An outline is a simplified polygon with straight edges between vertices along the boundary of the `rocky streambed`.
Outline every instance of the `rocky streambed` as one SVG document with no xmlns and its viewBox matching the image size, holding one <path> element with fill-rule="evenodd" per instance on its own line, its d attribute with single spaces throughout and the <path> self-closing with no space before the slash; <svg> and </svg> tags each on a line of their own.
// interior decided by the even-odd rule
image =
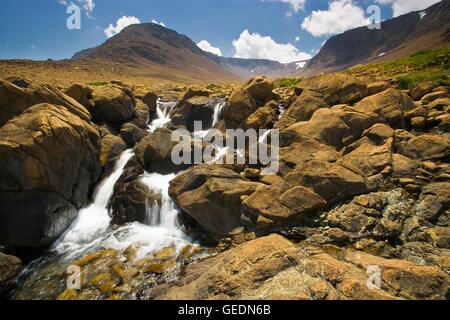
<svg viewBox="0 0 450 320">
<path fill-rule="evenodd" d="M 59 89 L 24 79 L 8 79 L 0 81 L 0 245 L 1 290 L 10 299 L 449 299 L 450 241 L 450 137 L 449 133 L 450 105 L 449 88 L 426 82 L 409 91 L 401 91 L 388 81 L 366 82 L 340 73 L 303 80 L 298 87 L 278 88 L 267 78 L 255 78 L 232 88 L 213 86 L 188 88 L 177 92 L 152 92 L 139 87 L 130 87 L 117 82 L 93 88 L 82 85 Z M 277 174 L 263 175 L 264 164 L 217 164 L 228 155 L 248 157 L 249 149 L 216 148 L 213 159 L 204 165 L 176 164 L 171 159 L 172 150 L 184 142 L 172 141 L 172 132 L 183 128 L 191 138 L 183 150 L 207 149 L 202 138 L 212 129 L 279 130 L 280 145 Z M 260 145 L 270 144 L 271 134 L 263 133 L 255 143 Z M 74 270 L 79 270 L 79 284 L 74 288 L 69 286 Z M 195 131 L 195 121 L 203 121 L 203 131 Z"/>
</svg>

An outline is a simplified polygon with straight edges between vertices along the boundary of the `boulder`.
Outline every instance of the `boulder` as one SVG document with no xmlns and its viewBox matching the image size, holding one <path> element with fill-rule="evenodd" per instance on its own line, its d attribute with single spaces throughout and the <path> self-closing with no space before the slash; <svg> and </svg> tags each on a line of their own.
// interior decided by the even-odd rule
<svg viewBox="0 0 450 320">
<path fill-rule="evenodd" d="M 139 92 L 135 94 L 136 99 L 141 101 L 145 104 L 146 104 L 148 109 L 150 113 L 152 113 L 156 112 L 158 97 L 156 94 L 150 91 L 147 91 L 143 92 Z M 136 106 L 137 108 L 138 106 L 138 102 Z"/>
<path fill-rule="evenodd" d="M 12 83 L 5 80 L 0 80 L 0 127 L 6 123 L 9 120 L 19 115 L 32 106 L 42 103 L 49 103 L 58 106 L 62 106 L 75 115 L 86 121 L 90 121 L 91 117 L 87 109 L 75 100 L 67 95 L 56 89 L 47 85 L 43 85 L 27 80 L 16 82 L 18 85 Z"/>
<path fill-rule="evenodd" d="M 189 99 L 185 101 L 181 102 L 173 109 L 171 122 L 173 126 L 178 127 L 183 127 L 187 129 L 192 132 L 194 131 L 194 122 L 197 121 L 201 122 L 203 130 L 209 129 L 212 125 L 213 119 L 214 107 L 218 102 L 203 96 L 197 96 Z"/>
<path fill-rule="evenodd" d="M 361 81 L 354 77 L 343 74 L 331 74 L 305 80 L 302 85 L 323 95 L 325 101 L 331 106 L 339 104 L 353 104 L 368 96 L 368 91 L 367 86 Z"/>
<path fill-rule="evenodd" d="M 367 97 L 353 106 L 354 110 L 364 113 L 373 113 L 378 115 L 385 119 L 385 120 L 392 128 L 404 128 L 405 123 L 404 120 L 404 112 L 413 108 L 414 105 L 411 99 L 406 95 L 395 89 L 391 88 L 383 92 Z"/>
<path fill-rule="evenodd" d="M 297 166 L 286 176 L 285 181 L 294 186 L 302 186 L 312 190 L 323 198 L 330 204 L 332 204 L 343 201 L 360 194 L 367 193 L 369 190 L 362 176 L 340 165 L 318 160 L 312 160 Z"/>
<path fill-rule="evenodd" d="M 71 113 L 67 109 L 47 104 L 40 104 L 28 109 L 19 116 L 10 121 L 0 129 L 0 200 L 2 204 L 0 211 L 0 243 L 14 246 L 35 247 L 51 244 L 70 224 L 77 214 L 77 210 L 89 203 L 89 192 L 100 176 L 100 153 L 101 143 L 99 134 L 92 124 Z"/>
<path fill-rule="evenodd" d="M 90 110 L 94 120 L 100 122 L 121 123 L 131 119 L 135 116 L 135 99 L 133 93 L 129 89 L 120 87 L 116 85 L 110 84 L 104 86 L 96 87 L 92 93 L 95 104 Z"/>
<path fill-rule="evenodd" d="M 278 104 L 276 102 L 272 101 L 265 106 L 258 109 L 245 120 L 243 122 L 239 127 L 244 130 L 253 129 L 257 130 L 264 129 L 272 129 L 278 118 L 277 112 L 278 108 Z"/>
<path fill-rule="evenodd" d="M 450 137 L 440 134 L 433 134 L 431 133 L 427 134 L 415 135 L 403 130 L 397 130 L 395 135 L 396 139 L 395 143 L 397 152 L 398 153 L 413 159 L 420 160 L 435 160 L 448 159 L 450 156 Z"/>
<path fill-rule="evenodd" d="M 302 136 L 297 139 L 297 142 L 291 144 L 287 147 L 280 149 L 280 160 L 286 163 L 289 167 L 293 167 L 311 160 L 321 160 L 329 162 L 333 162 L 337 161 L 340 157 L 340 153 L 336 152 L 334 148 L 323 144 L 314 139 Z"/>
<path fill-rule="evenodd" d="M 435 91 L 437 92 L 432 92 L 424 96 L 423 96 L 421 100 L 422 104 L 426 105 L 431 103 L 438 99 L 450 98 L 449 97 L 449 92 L 447 91 Z"/>
<path fill-rule="evenodd" d="M 81 84 L 74 84 L 63 91 L 65 92 L 64 93 L 74 99 L 82 105 L 87 109 L 92 108 L 93 104 L 92 96 L 93 90 L 91 87 Z"/>
<path fill-rule="evenodd" d="M 194 219 L 196 220 L 199 225 L 213 237 L 221 238 L 232 234 L 233 230 L 242 226 L 241 217 L 241 197 L 250 195 L 263 184 L 255 182 L 251 182 L 245 179 L 240 175 L 231 170 L 219 166 L 211 165 L 196 166 L 176 177 L 170 184 L 169 194 L 181 209 Z"/>
<path fill-rule="evenodd" d="M 205 97 L 209 97 L 212 93 L 213 92 L 205 88 L 197 87 L 190 87 L 182 94 L 181 99 L 182 102 L 186 101 L 194 97 L 201 97 L 199 96 Z"/>
<path fill-rule="evenodd" d="M 427 94 L 431 93 L 436 86 L 433 82 L 429 81 L 430 82 L 423 82 L 417 85 L 411 92 L 411 96 L 414 101 L 418 101 L 422 99 L 422 97 L 426 95 Z"/>
<path fill-rule="evenodd" d="M 120 136 L 113 135 L 106 127 L 100 127 L 99 131 L 101 138 L 100 163 L 103 169 L 104 175 L 107 176 L 111 173 L 114 168 L 116 162 L 122 153 L 127 149 L 127 145 Z"/>
<path fill-rule="evenodd" d="M 150 119 L 150 109 L 148 105 L 141 100 L 140 99 L 136 99 L 136 103 L 135 110 L 137 118 L 139 119 L 147 125 L 149 123 Z"/>
<path fill-rule="evenodd" d="M 148 132 L 145 130 L 130 122 L 129 123 L 125 123 L 121 128 L 120 133 L 121 138 L 124 140 L 129 147 L 133 147 L 139 142 L 146 136 Z"/>
<path fill-rule="evenodd" d="M 272 99 L 274 86 L 272 82 L 264 78 L 258 77 L 249 80 L 247 83 L 233 90 L 229 98 L 228 104 L 224 107 L 223 114 L 226 128 L 231 129 L 235 129 L 253 113 L 255 112 L 258 107 L 264 105 Z"/>
<path fill-rule="evenodd" d="M 373 82 L 367 85 L 368 92 L 368 96 L 369 96 L 380 93 L 390 88 L 390 84 L 388 82 L 384 81 L 376 81 L 378 82 Z"/>
<path fill-rule="evenodd" d="M 276 125 L 276 128 L 283 129 L 297 122 L 306 121 L 310 120 L 313 114 L 319 109 L 324 108 L 328 108 L 329 106 L 324 100 L 322 95 L 317 92 L 309 90 L 304 90 L 299 97 L 294 100 L 294 101 L 282 115 Z"/>
<path fill-rule="evenodd" d="M 310 214 L 325 208 L 327 202 L 311 190 L 300 186 L 293 187 L 287 183 L 282 183 L 277 185 L 261 187 L 243 202 L 243 210 L 247 220 L 253 222 L 257 229 L 265 231 L 280 225 L 284 227 L 292 223 L 299 222 Z"/>
<path fill-rule="evenodd" d="M 450 183 L 446 182 L 439 182 L 435 183 L 432 183 L 424 187 L 418 201 L 415 206 L 414 210 L 417 215 L 422 218 L 430 222 L 435 223 L 438 221 L 439 217 L 445 213 L 450 207 Z"/>
<path fill-rule="evenodd" d="M 14 256 L 7 255 L 0 252 L 0 294 L 5 290 L 11 281 L 17 276 L 18 276 L 22 268 L 22 261 L 18 258 Z"/>
</svg>

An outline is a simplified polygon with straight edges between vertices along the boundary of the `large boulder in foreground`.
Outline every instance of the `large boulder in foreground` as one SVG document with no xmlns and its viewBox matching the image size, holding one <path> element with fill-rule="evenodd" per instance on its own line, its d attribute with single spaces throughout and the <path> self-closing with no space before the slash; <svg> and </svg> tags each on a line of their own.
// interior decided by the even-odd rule
<svg viewBox="0 0 450 320">
<path fill-rule="evenodd" d="M 101 143 L 99 134 L 92 124 L 83 120 L 63 108 L 47 104 L 41 104 L 30 108 L 21 115 L 11 120 L 0 129 L 0 201 L 2 205 L 0 209 L 0 243 L 15 246 L 36 247 L 49 244 L 64 231 L 76 216 L 77 210 L 89 202 L 89 192 L 100 176 L 101 169 L 99 159 Z"/>
<path fill-rule="evenodd" d="M 104 122 L 121 123 L 131 119 L 135 116 L 135 99 L 131 90 L 114 85 L 97 86 L 92 93 L 95 104 L 90 110 L 94 120 L 100 122 Z"/>
<path fill-rule="evenodd" d="M 172 118 L 171 122 L 173 126 L 178 127 L 180 126 L 185 128 L 190 131 L 194 131 L 194 122 L 198 121 L 202 123 L 203 130 L 211 127 L 213 120 L 214 107 L 217 102 L 204 96 L 196 96 L 182 102 L 173 109 L 172 114 Z"/>
<path fill-rule="evenodd" d="M 213 237 L 224 237 L 232 233 L 233 230 L 242 226 L 241 217 L 241 197 L 250 195 L 263 184 L 248 181 L 238 174 L 231 170 L 219 166 L 211 165 L 200 165 L 189 170 L 176 177 L 170 184 L 169 194 L 181 209 L 197 221 L 199 225 Z"/>
<path fill-rule="evenodd" d="M 91 117 L 87 109 L 71 97 L 48 85 L 42 85 L 35 82 L 23 79 L 16 79 L 11 82 L 0 79 L 0 126 L 4 125 L 9 120 L 20 114 L 32 106 L 42 103 L 49 103 L 58 106 L 63 106 L 70 112 L 87 121 L 90 121 Z"/>
<path fill-rule="evenodd" d="M 186 300 L 229 299 L 270 300 L 274 299 L 287 300 L 345 300 L 349 299 L 364 300 L 425 299 L 445 299 L 449 284 L 448 275 L 436 267 L 424 266 L 401 260 L 391 260 L 352 250 L 338 250 L 334 256 L 319 248 L 297 245 L 278 235 L 272 235 L 245 243 L 215 256 L 187 266 L 179 280 L 155 288 L 151 297 L 157 300 L 169 300 L 173 299 Z M 381 273 L 381 287 L 369 287 L 367 270 L 371 266 L 379 266 Z"/>
</svg>

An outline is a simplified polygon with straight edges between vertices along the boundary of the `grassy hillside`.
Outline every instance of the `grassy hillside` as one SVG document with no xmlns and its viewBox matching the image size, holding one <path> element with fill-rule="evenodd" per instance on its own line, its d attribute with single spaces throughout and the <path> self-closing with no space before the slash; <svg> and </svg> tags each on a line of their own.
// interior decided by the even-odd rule
<svg viewBox="0 0 450 320">
<path fill-rule="evenodd" d="M 390 78 L 397 82 L 400 89 L 412 89 L 417 83 L 425 81 L 433 81 L 441 85 L 450 85 L 450 47 L 445 48 L 422 51 L 420 51 L 412 55 L 388 62 L 354 67 L 348 70 L 347 73 L 360 77 L 377 78 Z"/>
</svg>

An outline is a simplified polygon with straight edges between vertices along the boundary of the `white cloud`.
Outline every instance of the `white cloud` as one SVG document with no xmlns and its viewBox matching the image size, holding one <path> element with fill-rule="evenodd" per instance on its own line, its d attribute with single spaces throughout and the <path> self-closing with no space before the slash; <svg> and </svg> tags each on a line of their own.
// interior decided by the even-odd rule
<svg viewBox="0 0 450 320">
<path fill-rule="evenodd" d="M 442 0 L 376 0 L 376 2 L 382 5 L 392 5 L 393 15 L 395 17 L 414 11 L 419 11 L 427 8 Z"/>
<path fill-rule="evenodd" d="M 136 17 L 132 16 L 124 16 L 120 18 L 116 21 L 116 26 L 110 24 L 104 31 L 107 37 L 109 38 L 119 33 L 125 28 L 130 25 L 136 24 L 140 24 L 140 20 Z"/>
<path fill-rule="evenodd" d="M 220 48 L 214 47 L 206 40 L 203 40 L 196 44 L 201 49 L 206 52 L 212 53 L 219 56 L 222 56 L 222 52 L 221 52 Z"/>
<path fill-rule="evenodd" d="M 159 22 L 155 19 L 151 19 L 153 20 L 151 22 L 155 24 L 157 24 L 161 26 L 166 27 L 166 26 L 163 22 Z"/>
<path fill-rule="evenodd" d="M 300 40 L 300 36 L 297 36 L 294 38 L 295 42 L 299 42 Z"/>
<path fill-rule="evenodd" d="M 327 11 L 313 11 L 311 15 L 305 18 L 301 26 L 305 30 L 317 37 L 338 34 L 348 30 L 370 24 L 370 20 L 366 17 L 363 9 L 354 4 L 352 0 L 337 0 L 330 3 Z"/>
<path fill-rule="evenodd" d="M 304 7 L 306 0 L 262 0 L 265 1 L 270 1 L 281 2 L 289 4 L 291 8 L 292 12 L 296 13 Z"/>
<path fill-rule="evenodd" d="M 266 59 L 278 61 L 282 63 L 288 63 L 303 60 L 307 60 L 312 57 L 310 54 L 303 52 L 290 43 L 284 44 L 277 43 L 269 36 L 262 36 L 257 33 L 251 33 L 247 30 L 244 30 L 238 39 L 233 41 L 233 45 L 235 49 L 234 57 L 238 58 L 257 59 Z"/>
</svg>

